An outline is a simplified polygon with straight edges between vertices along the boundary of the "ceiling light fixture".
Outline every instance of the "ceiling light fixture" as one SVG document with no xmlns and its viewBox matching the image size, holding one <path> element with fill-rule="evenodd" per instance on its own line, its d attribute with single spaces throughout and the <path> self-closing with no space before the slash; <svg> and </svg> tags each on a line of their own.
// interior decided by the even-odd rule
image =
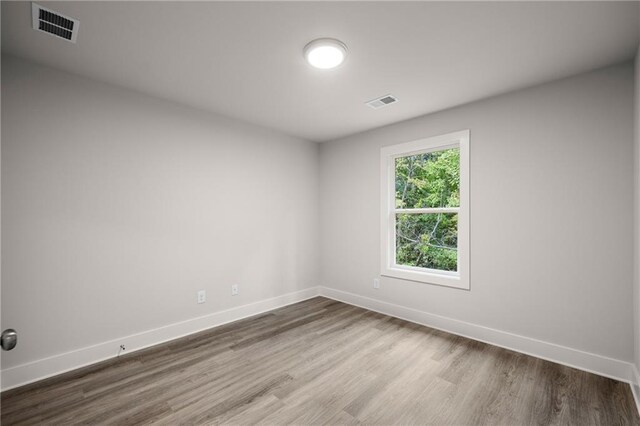
<svg viewBox="0 0 640 426">
<path fill-rule="evenodd" d="M 305 46 L 304 51 L 304 56 L 309 64 L 317 68 L 324 69 L 328 69 L 336 67 L 342 63 L 346 57 L 347 51 L 346 45 L 339 40 L 328 38 L 320 38 L 312 41 Z"/>
</svg>

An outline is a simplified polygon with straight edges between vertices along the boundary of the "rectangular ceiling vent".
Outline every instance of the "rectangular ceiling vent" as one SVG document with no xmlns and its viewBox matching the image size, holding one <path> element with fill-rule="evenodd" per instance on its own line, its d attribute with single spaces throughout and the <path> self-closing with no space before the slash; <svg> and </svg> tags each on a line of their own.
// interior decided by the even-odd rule
<svg viewBox="0 0 640 426">
<path fill-rule="evenodd" d="M 41 31 L 62 39 L 75 43 L 77 36 L 79 24 L 78 20 L 60 14 L 35 3 L 32 3 L 32 21 L 33 29 Z"/>
<path fill-rule="evenodd" d="M 365 104 L 374 109 L 379 109 L 388 105 L 398 102 L 398 99 L 392 95 L 386 95 L 367 102 Z"/>
</svg>

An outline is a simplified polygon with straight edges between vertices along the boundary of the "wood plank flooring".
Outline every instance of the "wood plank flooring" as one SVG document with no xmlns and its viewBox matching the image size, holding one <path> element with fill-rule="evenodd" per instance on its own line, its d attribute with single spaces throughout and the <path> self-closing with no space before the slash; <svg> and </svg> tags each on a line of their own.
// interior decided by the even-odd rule
<svg viewBox="0 0 640 426">
<path fill-rule="evenodd" d="M 494 425 L 640 425 L 640 419 L 627 384 L 407 322 L 324 298 L 313 299 L 131 354 L 2 393 L 1 425 L 36 424 L 265 424 Z"/>
</svg>

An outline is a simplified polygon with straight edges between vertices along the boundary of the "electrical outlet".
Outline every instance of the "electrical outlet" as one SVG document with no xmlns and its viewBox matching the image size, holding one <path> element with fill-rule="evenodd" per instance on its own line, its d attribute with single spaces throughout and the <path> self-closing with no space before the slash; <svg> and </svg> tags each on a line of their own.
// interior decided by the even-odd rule
<svg viewBox="0 0 640 426">
<path fill-rule="evenodd" d="M 197 302 L 198 304 L 205 303 L 206 301 L 206 291 L 204 290 L 199 290 L 197 293 Z"/>
<path fill-rule="evenodd" d="M 378 278 L 374 278 L 373 281 L 373 288 L 375 289 L 379 289 L 380 287 L 380 279 Z"/>
<path fill-rule="evenodd" d="M 231 292 L 232 296 L 235 296 L 239 294 L 239 289 L 238 285 L 232 285 L 231 288 Z"/>
</svg>

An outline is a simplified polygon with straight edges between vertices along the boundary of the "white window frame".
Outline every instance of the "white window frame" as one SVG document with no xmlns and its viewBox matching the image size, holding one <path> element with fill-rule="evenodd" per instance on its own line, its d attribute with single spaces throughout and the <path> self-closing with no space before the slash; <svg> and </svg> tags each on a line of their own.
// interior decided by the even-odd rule
<svg viewBox="0 0 640 426">
<path fill-rule="evenodd" d="M 469 129 L 451 133 L 381 148 L 381 275 L 396 278 L 469 290 L 470 286 L 469 273 Z M 410 209 L 396 209 L 395 190 L 395 159 L 421 153 L 445 150 L 452 148 L 459 148 L 460 154 L 460 208 L 432 208 Z M 458 248 L 457 271 L 448 271 L 401 265 L 396 265 L 396 213 L 407 213 L 407 211 L 417 214 L 424 213 L 439 213 L 454 212 L 458 214 L 458 236 L 457 240 Z"/>
</svg>

